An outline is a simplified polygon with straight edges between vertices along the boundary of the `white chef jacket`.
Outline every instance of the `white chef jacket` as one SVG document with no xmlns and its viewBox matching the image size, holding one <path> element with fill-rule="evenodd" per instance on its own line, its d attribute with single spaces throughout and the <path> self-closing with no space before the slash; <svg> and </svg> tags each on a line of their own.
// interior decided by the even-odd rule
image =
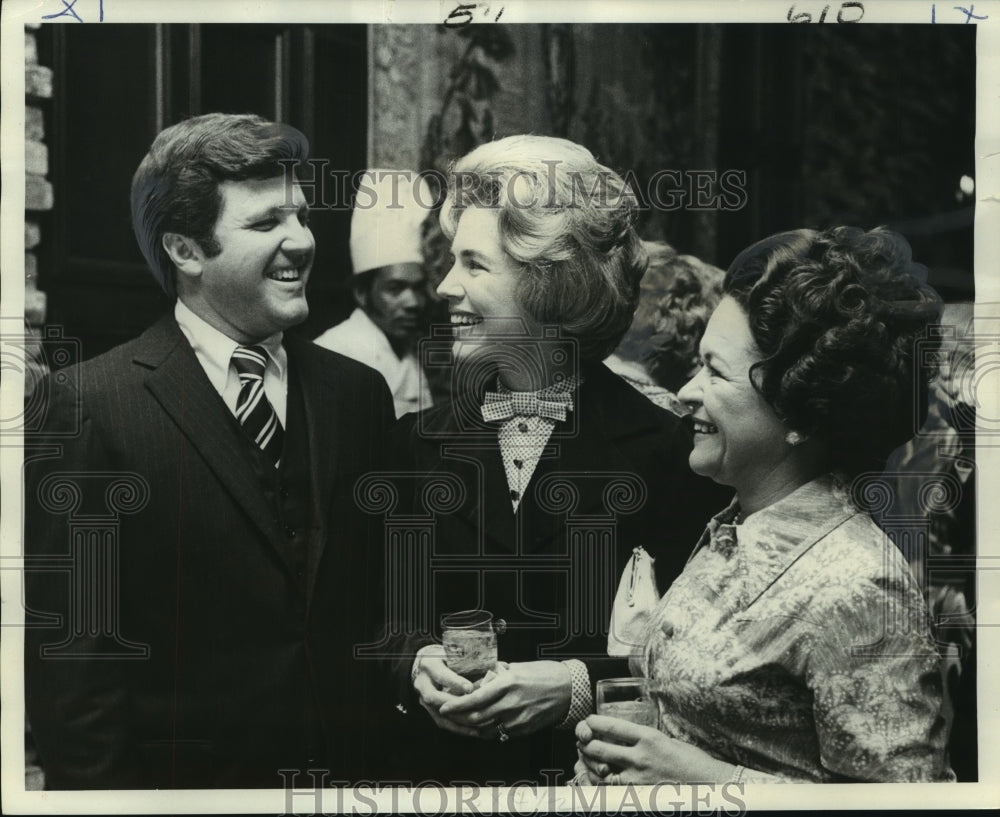
<svg viewBox="0 0 1000 817">
<path fill-rule="evenodd" d="M 392 394 L 397 418 L 407 413 L 430 407 L 432 400 L 426 378 L 415 355 L 411 351 L 401 358 L 397 356 L 386 336 L 361 308 L 356 308 L 348 319 L 326 331 L 315 340 L 318 345 L 349 357 L 373 368 L 382 374 Z"/>
</svg>

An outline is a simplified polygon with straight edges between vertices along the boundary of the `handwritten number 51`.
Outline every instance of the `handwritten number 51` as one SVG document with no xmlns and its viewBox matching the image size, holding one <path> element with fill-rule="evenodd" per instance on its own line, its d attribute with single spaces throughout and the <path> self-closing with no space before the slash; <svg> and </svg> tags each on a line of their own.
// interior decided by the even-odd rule
<svg viewBox="0 0 1000 817">
<path fill-rule="evenodd" d="M 490 12 L 489 4 L 483 3 L 473 3 L 469 4 L 461 4 L 454 8 L 448 16 L 442 23 L 448 28 L 461 27 L 473 22 L 473 11 L 480 7 L 484 8 L 483 15 L 488 16 Z M 494 22 L 498 22 L 503 13 L 504 9 L 501 7 L 499 12 L 494 19 Z"/>
</svg>

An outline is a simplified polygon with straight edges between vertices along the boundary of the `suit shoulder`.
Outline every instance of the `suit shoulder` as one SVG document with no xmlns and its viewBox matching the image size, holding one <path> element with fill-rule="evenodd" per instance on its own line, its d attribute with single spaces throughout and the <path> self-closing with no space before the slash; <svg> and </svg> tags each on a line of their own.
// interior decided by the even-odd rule
<svg viewBox="0 0 1000 817">
<path fill-rule="evenodd" d="M 305 377 L 309 379 L 316 378 L 318 382 L 325 382 L 328 392 L 333 398 L 350 406 L 352 411 L 360 413 L 376 429 L 395 419 L 391 394 L 384 378 L 378 371 L 346 356 L 318 346 L 312 342 L 296 338 L 285 345 L 291 361 L 298 361 Z"/>
<path fill-rule="evenodd" d="M 26 405 L 33 404 L 41 414 L 38 426 L 29 432 L 40 440 L 51 434 L 62 438 L 78 435 L 84 421 L 108 416 L 108 412 L 127 410 L 136 411 L 140 409 L 144 370 L 135 364 L 136 341 L 133 340 L 87 360 L 49 372 L 44 378 L 29 388 L 26 382 L 25 399 Z"/>
<path fill-rule="evenodd" d="M 594 390 L 605 403 L 606 409 L 635 428 L 657 428 L 668 437 L 683 429 L 684 425 L 680 416 L 656 403 L 626 380 L 603 364 L 594 368 L 588 373 L 594 382 Z"/>
<path fill-rule="evenodd" d="M 653 401 L 650 397 L 624 381 L 622 381 L 631 393 L 628 398 L 630 409 L 643 418 L 648 418 L 651 422 L 655 422 L 663 428 L 671 432 L 683 426 L 683 421 L 680 415 Z"/>
<path fill-rule="evenodd" d="M 55 388 L 68 388 L 87 395 L 98 395 L 111 389 L 119 392 L 122 386 L 138 376 L 139 368 L 134 363 L 139 346 L 139 339 L 133 339 L 101 354 L 81 362 L 52 372 L 48 377 Z"/>
<path fill-rule="evenodd" d="M 290 347 L 296 354 L 313 359 L 321 365 L 336 370 L 338 376 L 365 379 L 376 379 L 381 378 L 380 374 L 369 366 L 343 354 L 313 342 L 297 340 Z"/>
</svg>

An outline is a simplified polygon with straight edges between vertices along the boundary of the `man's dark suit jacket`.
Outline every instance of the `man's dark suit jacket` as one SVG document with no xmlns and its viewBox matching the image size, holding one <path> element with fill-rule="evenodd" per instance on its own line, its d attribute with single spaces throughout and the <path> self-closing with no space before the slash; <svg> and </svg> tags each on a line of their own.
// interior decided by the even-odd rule
<svg viewBox="0 0 1000 817">
<path fill-rule="evenodd" d="M 367 367 L 288 335 L 289 410 L 299 394 L 307 432 L 301 496 L 309 526 L 296 542 L 281 524 L 254 468 L 255 450 L 211 384 L 175 321 L 169 316 L 133 341 L 53 377 L 45 434 L 26 443 L 60 443 L 62 454 L 46 457 L 44 446 L 26 453 L 26 584 L 30 623 L 26 642 L 26 694 L 29 719 L 50 788 L 118 788 L 283 787 L 279 769 L 329 768 L 334 781 L 370 776 L 366 763 L 381 734 L 369 715 L 380 708 L 365 664 L 352 660 L 352 648 L 378 629 L 381 526 L 356 508 L 353 495 L 356 477 L 378 467 L 384 431 L 395 420 L 391 399 L 383 379 Z M 66 569 L 72 546 L 79 555 L 72 573 Z M 109 605 L 103 612 L 81 611 L 80 605 Z"/>
<path fill-rule="evenodd" d="M 576 758 L 574 730 L 548 729 L 504 743 L 455 736 L 437 727 L 420 705 L 409 681 L 413 652 L 440 637 L 438 622 L 443 613 L 483 607 L 507 622 L 507 632 L 498 638 L 499 659 L 512 662 L 583 658 L 592 679 L 629 675 L 626 660 L 607 658 L 607 630 L 614 593 L 634 547 L 641 545 L 653 556 L 661 592 L 678 576 L 708 520 L 730 500 L 730 491 L 692 473 L 688 464 L 692 433 L 685 421 L 655 405 L 602 364 L 586 365 L 575 418 L 558 424 L 515 515 L 497 440 L 498 424 L 475 419 L 482 398 L 462 395 L 458 401 L 401 419 L 392 440 L 407 461 L 400 470 L 414 472 L 399 512 L 433 518 L 433 545 L 410 561 L 422 563 L 423 577 L 410 590 L 427 589 L 416 614 L 403 596 L 395 609 L 411 612 L 385 641 L 402 711 L 396 725 L 394 775 L 409 780 L 545 782 L 544 770 L 570 771 Z M 408 586 L 398 569 L 394 586 Z"/>
</svg>

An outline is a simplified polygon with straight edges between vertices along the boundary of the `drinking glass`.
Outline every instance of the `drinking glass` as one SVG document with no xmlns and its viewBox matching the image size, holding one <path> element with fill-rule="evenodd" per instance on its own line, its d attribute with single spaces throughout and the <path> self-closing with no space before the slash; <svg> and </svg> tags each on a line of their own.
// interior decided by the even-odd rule
<svg viewBox="0 0 1000 817">
<path fill-rule="evenodd" d="M 623 719 L 636 724 L 658 728 L 658 709 L 650 695 L 648 681 L 644 678 L 630 677 L 598 680 L 596 687 L 597 698 L 596 702 L 597 714 Z"/>
<path fill-rule="evenodd" d="M 458 674 L 471 681 L 475 682 L 497 667 L 498 656 L 497 643 L 497 634 L 502 634 L 507 626 L 501 618 L 494 623 L 492 614 L 484 610 L 468 610 L 444 615 L 441 619 L 442 641 L 446 655 L 445 660 L 448 667 Z"/>
</svg>

